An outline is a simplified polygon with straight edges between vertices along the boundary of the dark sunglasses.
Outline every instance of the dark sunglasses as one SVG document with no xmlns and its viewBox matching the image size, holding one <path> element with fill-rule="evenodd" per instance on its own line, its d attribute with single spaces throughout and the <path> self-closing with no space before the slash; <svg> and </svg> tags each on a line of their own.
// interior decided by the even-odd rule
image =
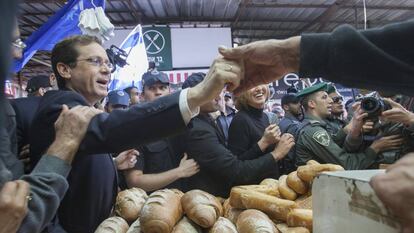
<svg viewBox="0 0 414 233">
<path fill-rule="evenodd" d="M 336 103 L 340 103 L 338 102 L 343 101 L 343 97 L 341 96 L 335 96 L 337 97 L 332 97 L 333 102 Z"/>
</svg>

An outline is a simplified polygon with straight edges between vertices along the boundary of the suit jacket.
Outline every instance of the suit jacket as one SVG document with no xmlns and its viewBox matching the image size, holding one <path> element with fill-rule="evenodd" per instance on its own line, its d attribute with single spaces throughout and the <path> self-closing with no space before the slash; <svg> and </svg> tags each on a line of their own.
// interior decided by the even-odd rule
<svg viewBox="0 0 414 233">
<path fill-rule="evenodd" d="M 93 232 L 101 222 L 109 216 L 117 193 L 117 175 L 110 153 L 118 153 L 123 151 L 175 133 L 186 128 L 179 107 L 179 93 L 175 93 L 169 96 L 160 98 L 153 102 L 134 106 L 127 110 L 116 110 L 109 114 L 103 113 L 93 117 L 88 127 L 87 132 L 80 146 L 72 165 L 72 170 L 68 177 L 69 189 L 58 210 L 59 223 L 68 232 Z M 34 163 L 38 160 L 55 138 L 54 123 L 60 114 L 62 103 L 72 107 L 79 105 L 88 106 L 87 102 L 80 94 L 70 91 L 60 91 L 48 91 L 40 102 L 38 110 L 32 124 L 30 142 L 32 155 Z"/>
<path fill-rule="evenodd" d="M 207 115 L 200 115 L 192 120 L 192 128 L 188 129 L 185 137 L 186 151 L 189 157 L 197 161 L 200 167 L 200 172 L 193 176 L 188 178 L 187 182 L 188 190 L 193 189 L 200 189 L 208 192 L 214 195 L 224 197 L 228 197 L 231 187 L 235 185 L 246 184 L 251 184 L 259 177 L 264 177 L 274 171 L 278 171 L 278 164 L 270 154 L 265 155 L 256 159 L 241 161 L 227 149 L 225 145 L 225 138 L 212 119 Z"/>
<path fill-rule="evenodd" d="M 11 100 L 11 104 L 16 114 L 16 132 L 18 147 L 18 151 L 20 152 L 23 146 L 29 143 L 29 132 L 31 124 L 33 120 L 41 99 L 41 97 L 34 96 L 30 96 L 26 98 L 20 98 Z"/>
</svg>

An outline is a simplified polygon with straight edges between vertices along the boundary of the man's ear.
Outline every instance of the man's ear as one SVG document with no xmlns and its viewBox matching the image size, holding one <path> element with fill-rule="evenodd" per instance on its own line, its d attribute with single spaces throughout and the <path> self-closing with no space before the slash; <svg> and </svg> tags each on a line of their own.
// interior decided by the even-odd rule
<svg viewBox="0 0 414 233">
<path fill-rule="evenodd" d="M 57 63 L 56 67 L 59 74 L 62 78 L 66 79 L 70 79 L 71 77 L 71 70 L 70 66 L 61 62 L 60 62 L 58 63 Z"/>
<path fill-rule="evenodd" d="M 316 108 L 316 103 L 313 99 L 309 99 L 308 102 L 308 106 L 312 109 Z"/>
</svg>

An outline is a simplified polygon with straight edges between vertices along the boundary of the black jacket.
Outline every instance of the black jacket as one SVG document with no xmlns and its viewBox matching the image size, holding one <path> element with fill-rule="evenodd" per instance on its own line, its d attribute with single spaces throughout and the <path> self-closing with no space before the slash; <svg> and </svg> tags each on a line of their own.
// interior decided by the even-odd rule
<svg viewBox="0 0 414 233">
<path fill-rule="evenodd" d="M 72 170 L 68 177 L 70 187 L 58 211 L 59 222 L 66 231 L 80 233 L 93 232 L 100 223 L 109 216 L 117 193 L 117 181 L 116 170 L 110 153 L 117 153 L 175 133 L 186 128 L 179 109 L 179 92 L 169 96 L 161 98 L 151 103 L 133 106 L 128 110 L 115 110 L 110 114 L 102 113 L 92 118 L 85 136 L 80 146 L 72 165 Z M 42 99 L 31 128 L 30 144 L 34 162 L 37 162 L 40 157 L 46 150 L 53 140 L 55 135 L 54 124 L 60 113 L 62 103 L 72 107 L 79 105 L 88 105 L 84 98 L 77 93 L 70 91 L 48 91 Z"/>
<path fill-rule="evenodd" d="M 410 96 L 414 96 L 414 52 L 412 39 L 414 38 L 414 20 L 406 22 L 387 25 L 382 28 L 378 28 L 362 31 L 358 31 L 348 25 L 340 26 L 331 33 L 307 34 L 302 35 L 300 53 L 300 77 L 313 78 L 322 77 L 331 81 L 351 87 L 365 88 L 371 90 L 384 90 L 404 94 Z"/>
<path fill-rule="evenodd" d="M 225 140 L 224 136 L 212 120 L 208 115 L 200 115 L 192 120 L 192 128 L 188 129 L 185 137 L 186 151 L 189 157 L 195 159 L 200 167 L 200 172 L 191 177 L 187 181 L 188 189 L 200 189 L 208 192 L 214 195 L 224 197 L 228 197 L 231 187 L 235 185 L 246 184 L 251 184 L 256 181 L 258 177 L 264 177 L 271 172 L 278 171 L 278 164 L 269 153 L 257 159 L 244 161 L 240 160 L 225 147 Z"/>
<path fill-rule="evenodd" d="M 16 114 L 16 132 L 18 147 L 18 151 L 20 151 L 22 147 L 29 143 L 29 132 L 31 124 L 34 118 L 39 104 L 42 97 L 33 96 L 29 96 L 31 97 L 21 98 L 11 100 L 11 104 Z"/>
</svg>

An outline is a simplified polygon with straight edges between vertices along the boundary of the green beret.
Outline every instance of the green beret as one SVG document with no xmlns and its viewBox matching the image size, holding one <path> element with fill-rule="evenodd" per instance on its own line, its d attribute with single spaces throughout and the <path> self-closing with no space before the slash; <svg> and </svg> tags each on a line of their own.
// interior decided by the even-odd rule
<svg viewBox="0 0 414 233">
<path fill-rule="evenodd" d="M 297 94 L 297 97 L 302 98 L 304 98 L 306 96 L 319 91 L 326 91 L 327 89 L 328 84 L 325 82 L 321 82 L 323 83 L 319 83 L 312 86 L 304 89 Z"/>
<path fill-rule="evenodd" d="M 336 92 L 337 90 L 334 84 L 333 83 L 329 83 L 328 85 L 327 83 L 327 87 L 326 92 L 329 94 Z"/>
</svg>

